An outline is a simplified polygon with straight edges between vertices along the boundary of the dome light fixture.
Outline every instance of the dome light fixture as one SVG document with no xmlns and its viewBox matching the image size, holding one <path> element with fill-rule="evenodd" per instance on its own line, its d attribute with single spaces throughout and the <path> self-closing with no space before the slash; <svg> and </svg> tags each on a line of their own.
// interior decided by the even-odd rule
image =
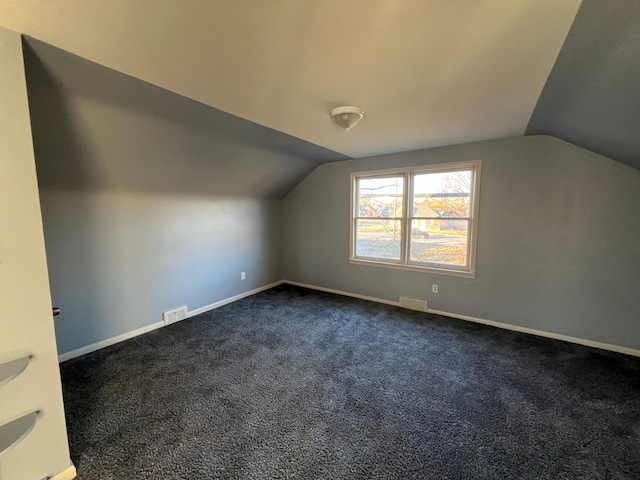
<svg viewBox="0 0 640 480">
<path fill-rule="evenodd" d="M 363 116 L 363 110 L 358 107 L 352 106 L 340 106 L 332 110 L 330 114 L 335 123 L 346 131 L 348 131 L 356 125 Z"/>
</svg>

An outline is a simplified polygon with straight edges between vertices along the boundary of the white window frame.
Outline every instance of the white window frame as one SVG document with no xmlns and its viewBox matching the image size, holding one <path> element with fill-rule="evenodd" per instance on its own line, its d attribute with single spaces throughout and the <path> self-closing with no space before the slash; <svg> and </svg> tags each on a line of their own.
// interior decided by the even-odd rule
<svg viewBox="0 0 640 480">
<path fill-rule="evenodd" d="M 476 273 L 477 238 L 481 168 L 481 160 L 468 161 L 377 170 L 351 173 L 350 194 L 350 241 L 349 262 L 353 264 L 373 266 L 474 278 Z M 471 171 L 469 217 L 453 217 L 456 219 L 468 221 L 467 245 L 467 264 L 463 266 L 412 261 L 410 258 L 411 222 L 414 218 L 412 208 L 408 207 L 413 198 L 413 176 L 422 174 L 463 171 Z M 403 176 L 402 217 L 385 217 L 386 220 L 397 220 L 400 224 L 401 235 L 400 260 L 356 256 L 356 239 L 357 221 L 366 217 L 359 217 L 357 181 L 362 178 L 375 178 L 394 177 Z"/>
</svg>

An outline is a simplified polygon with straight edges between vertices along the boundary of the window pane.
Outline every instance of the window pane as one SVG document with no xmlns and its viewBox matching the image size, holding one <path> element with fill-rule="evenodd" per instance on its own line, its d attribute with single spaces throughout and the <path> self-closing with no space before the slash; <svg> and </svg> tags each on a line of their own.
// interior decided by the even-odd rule
<svg viewBox="0 0 640 480">
<path fill-rule="evenodd" d="M 469 217 L 469 204 L 471 181 L 471 171 L 444 172 L 427 174 L 418 174 L 414 176 L 413 199 L 413 207 L 412 216 L 417 217 Z"/>
<path fill-rule="evenodd" d="M 468 220 L 461 220 L 438 219 L 434 220 L 413 220 L 411 225 L 410 258 L 413 261 L 463 266 L 467 264 L 467 258 Z"/>
<path fill-rule="evenodd" d="M 402 213 L 403 187 L 404 177 L 400 176 L 401 177 L 367 178 L 358 179 L 358 209 L 357 216 L 364 217 L 401 217 Z"/>
<path fill-rule="evenodd" d="M 358 220 L 356 231 L 356 256 L 398 260 L 400 259 L 401 245 L 401 224 L 400 220 Z"/>
</svg>

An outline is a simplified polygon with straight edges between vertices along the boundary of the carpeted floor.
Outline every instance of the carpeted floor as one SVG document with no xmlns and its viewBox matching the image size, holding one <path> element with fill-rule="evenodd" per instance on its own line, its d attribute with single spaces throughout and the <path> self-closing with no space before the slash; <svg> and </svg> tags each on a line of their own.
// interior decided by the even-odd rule
<svg viewBox="0 0 640 480">
<path fill-rule="evenodd" d="M 62 364 L 63 385 L 72 456 L 81 479 L 335 479 L 640 479 L 640 359 L 418 312 L 284 285 L 212 311 Z"/>
</svg>

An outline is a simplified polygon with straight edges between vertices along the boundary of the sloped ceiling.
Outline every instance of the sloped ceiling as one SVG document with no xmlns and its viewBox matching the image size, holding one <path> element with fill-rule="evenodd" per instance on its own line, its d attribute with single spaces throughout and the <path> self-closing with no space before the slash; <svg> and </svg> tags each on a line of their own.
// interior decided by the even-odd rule
<svg viewBox="0 0 640 480">
<path fill-rule="evenodd" d="M 39 189 L 46 190 L 129 192 L 139 194 L 163 194 L 229 197 L 281 198 L 314 169 L 320 163 L 348 158 L 334 152 L 237 117 L 87 60 L 37 40 L 27 38 L 24 43 L 24 58 Z"/>
<path fill-rule="evenodd" d="M 584 0 L 539 100 L 526 131 L 527 135 L 549 134 L 640 169 L 640 0 L 620 0 L 605 2 L 601 0 Z"/>
<path fill-rule="evenodd" d="M 535 105 L 580 4 L 580 0 L 326 0 L 315 2 L 295 0 L 164 0 L 111 0 L 107 2 L 95 0 L 6 0 L 0 3 L 0 24 L 97 63 L 232 114 L 348 156 L 357 157 L 523 134 Z M 357 128 L 346 134 L 330 122 L 328 112 L 340 104 L 356 104 L 365 110 L 366 116 Z"/>
</svg>

